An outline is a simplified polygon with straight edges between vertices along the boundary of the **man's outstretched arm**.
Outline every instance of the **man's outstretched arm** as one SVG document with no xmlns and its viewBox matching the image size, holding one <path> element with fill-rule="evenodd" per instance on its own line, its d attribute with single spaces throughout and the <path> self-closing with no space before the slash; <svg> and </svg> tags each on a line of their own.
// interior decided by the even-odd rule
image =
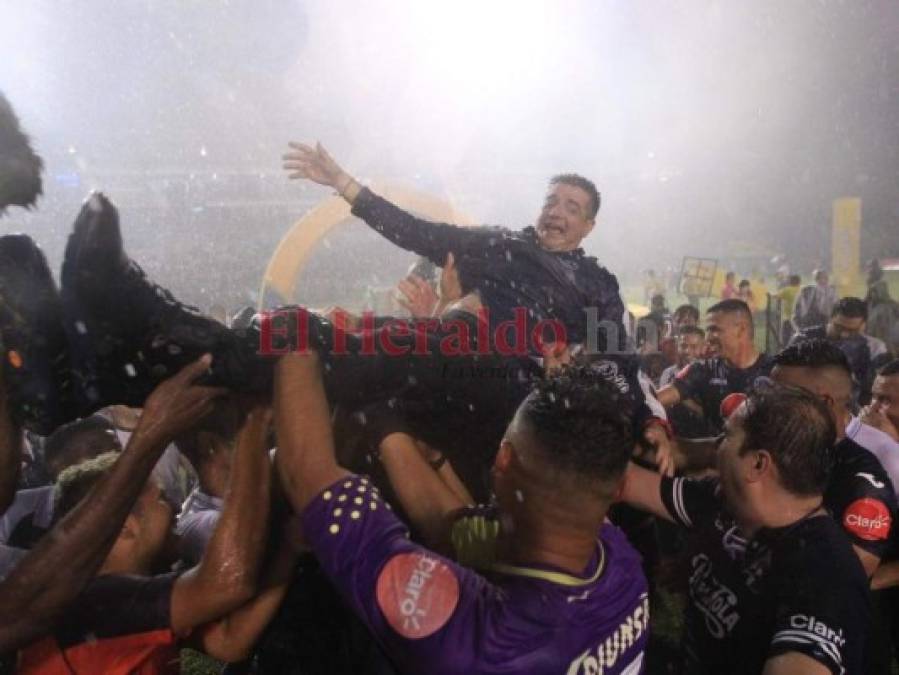
<svg viewBox="0 0 899 675">
<path fill-rule="evenodd" d="M 290 179 L 308 179 L 334 189 L 351 204 L 353 214 L 365 221 L 372 228 L 397 246 L 428 258 L 436 265 L 442 265 L 450 252 L 458 253 L 471 246 L 474 241 L 497 236 L 497 232 L 490 228 L 463 227 L 421 219 L 385 200 L 361 185 L 340 167 L 320 144 L 313 148 L 304 144 L 291 142 L 289 151 L 282 156 L 284 168 L 290 172 Z"/>
<path fill-rule="evenodd" d="M 223 389 L 194 385 L 194 381 L 209 369 L 212 358 L 206 355 L 157 387 L 147 400 L 140 423 L 112 469 L 77 507 L 52 529 L 22 561 L 0 586 L 0 653 L 14 650 L 51 630 L 54 622 L 83 589 L 105 559 L 126 518 L 162 452 L 169 442 L 211 411 L 214 399 L 224 393 Z"/>
</svg>

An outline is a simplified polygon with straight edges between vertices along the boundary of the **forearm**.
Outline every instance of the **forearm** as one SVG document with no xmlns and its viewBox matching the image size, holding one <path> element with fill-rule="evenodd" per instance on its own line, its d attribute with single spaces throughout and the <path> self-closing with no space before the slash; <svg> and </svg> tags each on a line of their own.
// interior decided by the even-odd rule
<svg viewBox="0 0 899 675">
<path fill-rule="evenodd" d="M 260 591 L 255 598 L 238 609 L 231 612 L 227 617 L 204 628 L 201 638 L 201 645 L 204 652 L 217 659 L 226 662 L 232 662 L 246 659 L 252 648 L 279 608 L 293 579 L 297 556 L 289 546 L 283 545 L 263 575 L 260 585 Z"/>
<path fill-rule="evenodd" d="M 318 355 L 313 352 L 304 354 L 292 353 L 281 358 L 275 370 L 274 397 L 275 420 L 279 448 L 275 458 L 282 487 L 295 512 L 299 514 L 324 489 L 349 473 L 337 464 L 331 428 L 330 413 L 322 382 Z"/>
<path fill-rule="evenodd" d="M 449 540 L 450 514 L 467 505 L 422 457 L 412 437 L 402 433 L 391 433 L 380 444 L 381 461 L 399 501 L 414 526 L 421 534 L 430 547 L 442 548 Z"/>
<path fill-rule="evenodd" d="M 251 411 L 238 437 L 221 515 L 197 570 L 198 581 L 219 589 L 222 594 L 239 593 L 255 587 L 263 551 L 268 534 L 268 522 L 271 497 L 271 462 L 266 451 L 267 417 L 264 409 L 258 408 Z"/>
<path fill-rule="evenodd" d="M 697 472 L 717 467 L 718 438 L 691 439 L 677 438 L 675 445 L 675 455 L 677 467 L 686 472 Z"/>
<path fill-rule="evenodd" d="M 110 471 L 78 506 L 50 531 L 0 586 L 0 653 L 14 649 L 50 629 L 53 623 L 95 574 L 121 530 L 122 525 L 166 445 L 165 441 L 154 440 L 138 431 L 131 438 L 128 445 Z"/>
<path fill-rule="evenodd" d="M 390 241 L 400 247 L 426 257 L 437 265 L 443 265 L 448 252 L 457 252 L 464 247 L 466 240 L 478 231 L 473 228 L 465 228 L 445 223 L 434 222 L 419 218 L 389 202 L 366 188 L 362 188 L 360 192 L 354 197 L 352 213 L 366 222 L 370 227 Z"/>
<path fill-rule="evenodd" d="M 680 392 L 675 385 L 671 384 L 660 389 L 656 392 L 656 397 L 661 404 L 666 408 L 672 407 L 680 402 L 681 398 Z"/>
<path fill-rule="evenodd" d="M 639 466 L 631 462 L 627 468 L 624 482 L 621 489 L 620 501 L 625 503 L 635 508 L 668 520 L 673 520 L 662 500 L 660 490 L 661 478 L 659 474 Z"/>
</svg>

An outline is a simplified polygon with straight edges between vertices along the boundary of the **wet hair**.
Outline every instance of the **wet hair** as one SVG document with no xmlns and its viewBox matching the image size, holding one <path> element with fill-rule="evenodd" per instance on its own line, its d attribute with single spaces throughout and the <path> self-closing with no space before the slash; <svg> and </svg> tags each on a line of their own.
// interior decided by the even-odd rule
<svg viewBox="0 0 899 675">
<path fill-rule="evenodd" d="M 635 443 L 631 406 L 614 383 L 586 366 L 572 366 L 558 374 L 539 381 L 519 409 L 519 413 L 548 463 L 559 471 L 592 484 L 617 481 L 625 471 Z"/>
<path fill-rule="evenodd" d="M 857 297 L 846 296 L 842 298 L 835 303 L 831 312 L 831 318 L 839 315 L 848 318 L 860 318 L 867 321 L 868 313 L 868 309 L 865 301 Z"/>
<path fill-rule="evenodd" d="M 682 304 L 676 308 L 673 314 L 673 318 L 676 320 L 681 320 L 687 316 L 691 316 L 698 322 L 700 318 L 700 313 L 698 308 L 690 304 Z"/>
<path fill-rule="evenodd" d="M 806 496 L 821 494 L 827 485 L 834 462 L 834 445 L 836 441 L 835 423 L 824 401 L 813 394 L 797 387 L 772 385 L 758 388 L 749 394 L 743 424 L 745 439 L 740 454 L 753 450 L 766 449 L 771 455 L 784 488 L 792 494 Z"/>
<path fill-rule="evenodd" d="M 601 196 L 593 182 L 586 178 L 576 173 L 557 174 L 551 178 L 549 182 L 550 185 L 564 184 L 576 187 L 585 191 L 590 196 L 590 202 L 587 215 L 588 219 L 593 219 L 597 214 L 601 205 Z"/>
<path fill-rule="evenodd" d="M 801 339 L 785 348 L 773 357 L 773 365 L 784 367 L 827 368 L 836 368 L 845 372 L 848 377 L 852 378 L 852 371 L 847 357 L 839 347 L 829 340 L 818 338 Z"/>
<path fill-rule="evenodd" d="M 705 339 L 705 331 L 701 328 L 697 326 L 682 326 L 678 332 L 678 336 L 693 335 L 699 336 L 701 339 Z"/>
<path fill-rule="evenodd" d="M 59 522 L 70 512 L 88 495 L 91 490 L 112 468 L 119 456 L 117 452 L 107 452 L 79 463 L 64 470 L 58 477 L 55 488 L 54 501 L 54 522 Z"/>
<path fill-rule="evenodd" d="M 877 371 L 877 375 L 885 377 L 899 375 L 899 357 L 889 362 L 884 365 Z"/>
<path fill-rule="evenodd" d="M 740 314 L 752 327 L 753 321 L 752 313 L 745 301 L 735 298 L 731 298 L 716 303 L 709 307 L 706 312 L 708 314 L 715 313 Z"/>
<path fill-rule="evenodd" d="M 81 448 L 88 437 L 115 433 L 113 425 L 105 418 L 100 415 L 92 415 L 92 416 L 74 421 L 57 428 L 48 438 L 44 447 L 44 459 L 47 464 L 52 464 L 61 469 L 66 468 L 71 462 L 70 453 Z"/>
<path fill-rule="evenodd" d="M 9 205 L 30 208 L 42 193 L 41 173 L 43 168 L 43 161 L 32 149 L 28 136 L 22 131 L 18 118 L 5 96 L 0 91 L 0 216 Z"/>
</svg>

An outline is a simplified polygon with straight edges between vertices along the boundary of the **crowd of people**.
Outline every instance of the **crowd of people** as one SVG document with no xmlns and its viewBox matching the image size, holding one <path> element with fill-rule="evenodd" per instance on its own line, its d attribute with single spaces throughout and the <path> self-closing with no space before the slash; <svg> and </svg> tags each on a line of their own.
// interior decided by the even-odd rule
<svg viewBox="0 0 899 675">
<path fill-rule="evenodd" d="M 822 270 L 811 287 L 785 278 L 784 346 L 770 355 L 756 345 L 757 300 L 734 277 L 704 311 L 687 303 L 671 312 L 655 297 L 648 316 L 633 326 L 614 275 L 580 247 L 596 222 L 602 199 L 593 182 L 575 173 L 552 177 L 534 226 L 518 231 L 430 222 L 403 211 L 356 181 L 320 146 L 291 143 L 282 160 L 289 177 L 332 187 L 376 234 L 421 258 L 397 284 L 404 316 L 357 316 L 336 306 L 316 313 L 300 305 L 215 319 L 189 308 L 152 280 L 124 248 L 118 210 L 102 193 L 89 196 L 75 220 L 57 285 L 42 252 L 26 234 L 0 236 L 0 649 L 5 670 L 24 673 L 178 673 L 183 647 L 203 652 L 227 673 L 763 673 L 767 675 L 889 672 L 899 643 L 897 492 L 899 485 L 899 369 L 888 288 L 872 265 L 867 298 L 837 297 Z M 7 101 L 0 96 L 0 208 L 35 205 L 42 168 Z M 667 637 L 659 624 L 667 611 L 675 629 Z M 884 337 L 866 333 L 875 312 Z"/>
</svg>

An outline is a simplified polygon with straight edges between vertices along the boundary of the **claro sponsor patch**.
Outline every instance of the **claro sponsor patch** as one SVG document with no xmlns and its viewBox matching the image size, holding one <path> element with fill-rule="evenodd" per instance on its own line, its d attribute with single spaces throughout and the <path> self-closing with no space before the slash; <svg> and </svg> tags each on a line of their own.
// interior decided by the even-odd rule
<svg viewBox="0 0 899 675">
<path fill-rule="evenodd" d="M 891 519 L 888 507 L 881 501 L 870 498 L 862 498 L 851 503 L 844 513 L 843 520 L 843 525 L 846 529 L 862 539 L 870 541 L 877 541 L 887 539 L 891 526 Z"/>
<path fill-rule="evenodd" d="M 378 605 L 391 627 L 401 636 L 411 639 L 423 638 L 433 634 L 445 625 L 455 610 L 459 599 L 459 583 L 453 571 L 438 558 L 420 552 L 399 554 L 390 559 L 379 575 L 376 590 Z"/>
</svg>

